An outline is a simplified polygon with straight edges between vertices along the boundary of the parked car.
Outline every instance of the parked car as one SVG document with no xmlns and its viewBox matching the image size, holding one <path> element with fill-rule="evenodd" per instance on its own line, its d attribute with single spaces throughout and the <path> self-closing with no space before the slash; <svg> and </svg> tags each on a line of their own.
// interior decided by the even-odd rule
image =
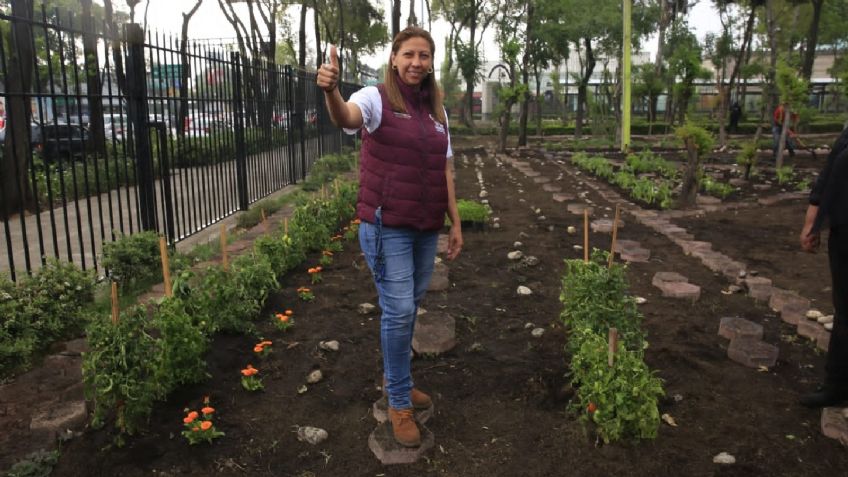
<svg viewBox="0 0 848 477">
<path fill-rule="evenodd" d="M 106 141 L 111 141 L 114 133 L 115 140 L 122 141 L 125 139 L 126 134 L 130 130 L 129 119 L 126 115 L 107 115 L 109 114 L 103 116 L 104 134 Z"/>
<path fill-rule="evenodd" d="M 83 156 L 85 152 L 85 144 L 88 139 L 88 131 L 84 127 L 74 124 L 44 124 L 32 123 L 31 128 L 31 143 L 33 150 L 39 154 L 45 161 L 51 161 L 60 158 L 66 159 L 70 157 L 76 157 Z"/>
</svg>

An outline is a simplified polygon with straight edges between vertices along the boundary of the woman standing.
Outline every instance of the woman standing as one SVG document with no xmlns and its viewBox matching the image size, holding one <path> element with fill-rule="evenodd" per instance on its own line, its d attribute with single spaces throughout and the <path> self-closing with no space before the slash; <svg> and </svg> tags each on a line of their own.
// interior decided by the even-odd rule
<svg viewBox="0 0 848 477">
<path fill-rule="evenodd" d="M 384 388 L 388 394 L 390 419 L 395 439 L 403 446 L 412 447 L 420 445 L 420 433 L 413 416 L 414 408 L 428 408 L 431 404 L 431 397 L 413 387 L 410 362 L 411 346 L 417 309 L 428 287 L 434 264 L 439 230 L 443 227 L 446 212 L 451 220 L 447 258 L 452 260 L 459 255 L 463 242 L 454 189 L 452 153 L 442 96 L 433 74 L 435 43 L 427 31 L 417 27 L 409 27 L 397 34 L 393 41 L 384 83 L 359 90 L 346 103 L 338 90 L 338 59 L 335 45 L 330 48 L 330 64 L 323 64 L 317 74 L 317 85 L 323 89 L 331 121 L 351 135 L 363 127 L 360 168 L 360 185 L 357 203 L 357 215 L 362 221 L 359 240 L 377 287 L 381 309 L 381 343 L 384 371 Z"/>
</svg>

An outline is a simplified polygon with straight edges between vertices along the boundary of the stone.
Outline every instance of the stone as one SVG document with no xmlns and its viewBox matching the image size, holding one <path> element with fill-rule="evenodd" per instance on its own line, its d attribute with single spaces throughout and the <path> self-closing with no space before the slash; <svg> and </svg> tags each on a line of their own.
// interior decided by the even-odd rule
<svg viewBox="0 0 848 477">
<path fill-rule="evenodd" d="M 546 177 L 534 177 L 533 180 L 534 183 L 541 184 L 545 184 L 550 182 L 552 180 Z"/>
<path fill-rule="evenodd" d="M 797 333 L 802 336 L 810 339 L 817 342 L 821 334 L 828 333 L 823 326 L 814 321 L 808 320 L 800 320 L 797 324 Z"/>
<path fill-rule="evenodd" d="M 365 315 L 370 313 L 376 309 L 375 305 L 368 303 L 362 303 L 359 305 L 357 310 L 359 314 Z"/>
<path fill-rule="evenodd" d="M 378 423 L 384 423 L 388 418 L 388 399 L 385 393 L 382 397 L 373 403 L 372 408 L 372 412 L 373 416 Z M 434 406 L 431 401 L 431 405 L 425 409 L 414 409 L 414 417 L 419 424 L 424 424 L 433 416 L 434 410 Z"/>
<path fill-rule="evenodd" d="M 713 457 L 713 463 L 725 465 L 734 464 L 736 461 L 735 457 L 731 455 L 726 452 L 722 452 Z"/>
<path fill-rule="evenodd" d="M 757 369 L 763 366 L 770 368 L 774 366 L 778 357 L 778 347 L 764 342 L 758 339 L 747 337 L 738 337 L 730 341 L 727 353 L 728 357 L 734 361 L 748 367 Z"/>
<path fill-rule="evenodd" d="M 50 403 L 49 407 L 40 411 L 35 413 L 31 418 L 29 427 L 32 432 L 43 432 L 54 437 L 68 429 L 82 429 L 87 421 L 87 413 L 85 401 L 76 401 L 74 402 L 56 402 Z"/>
<path fill-rule="evenodd" d="M 822 434 L 829 438 L 838 440 L 844 445 L 848 445 L 848 420 L 844 417 L 840 408 L 832 407 L 822 409 L 821 424 L 821 430 Z"/>
<path fill-rule="evenodd" d="M 826 315 L 818 318 L 816 321 L 821 324 L 832 324 L 834 320 L 834 316 L 832 315 Z"/>
<path fill-rule="evenodd" d="M 763 277 L 746 277 L 743 282 L 748 291 L 748 295 L 758 301 L 769 301 L 773 292 L 772 282 L 771 280 Z"/>
<path fill-rule="evenodd" d="M 685 255 L 692 255 L 694 251 L 699 250 L 712 250 L 712 243 L 703 241 L 689 240 L 683 240 L 678 244 L 681 248 Z"/>
<path fill-rule="evenodd" d="M 799 308 L 810 309 L 810 300 L 801 296 L 793 291 L 786 290 L 775 288 L 769 301 L 769 306 L 773 311 L 780 312 L 786 305 L 791 303 Z"/>
<path fill-rule="evenodd" d="M 307 376 L 306 380 L 308 384 L 315 384 L 319 382 L 323 379 L 323 375 L 320 369 L 316 369 L 316 370 L 311 371 Z"/>
<path fill-rule="evenodd" d="M 823 351 L 828 351 L 831 336 L 831 332 L 829 330 L 825 333 L 819 334 L 816 340 L 816 344 L 819 349 Z"/>
<path fill-rule="evenodd" d="M 592 221 L 590 227 L 593 232 L 600 233 L 611 233 L 613 230 L 613 220 L 609 219 L 597 219 L 599 220 Z M 619 218 L 618 223 L 618 229 L 624 228 L 624 221 Z"/>
<path fill-rule="evenodd" d="M 571 235 L 572 235 L 576 234 L 577 230 L 578 229 L 574 226 L 568 226 L 567 229 L 567 233 Z"/>
<path fill-rule="evenodd" d="M 544 184 L 543 186 L 543 190 L 547 192 L 559 192 L 561 191 L 561 187 L 556 185 L 550 184 Z"/>
<path fill-rule="evenodd" d="M 647 303 L 647 299 L 646 299 L 643 297 L 638 297 L 638 296 L 634 298 L 635 303 L 638 305 L 644 304 Z"/>
<path fill-rule="evenodd" d="M 535 328 L 531 331 L 531 335 L 535 338 L 541 338 L 546 330 L 543 328 Z"/>
<path fill-rule="evenodd" d="M 523 243 L 519 241 L 517 241 L 512 245 L 516 248 L 521 248 L 523 245 Z"/>
<path fill-rule="evenodd" d="M 650 250 L 643 248 L 632 248 L 634 249 L 629 249 L 621 253 L 621 259 L 628 262 L 634 262 L 641 263 L 648 262 L 650 258 L 651 254 Z"/>
<path fill-rule="evenodd" d="M 659 287 L 661 284 L 669 282 L 688 282 L 688 279 L 684 276 L 676 272 L 657 272 L 652 279 L 652 285 Z"/>
<path fill-rule="evenodd" d="M 592 215 L 594 209 L 586 204 L 576 203 L 572 203 L 567 206 L 567 212 L 578 215 L 584 215 L 584 210 L 587 211 L 589 215 Z"/>
<path fill-rule="evenodd" d="M 456 338 L 455 321 L 453 317 L 443 312 L 431 312 L 416 319 L 412 342 L 412 346 L 414 351 L 419 354 L 440 354 L 451 350 L 456 344 Z"/>
<path fill-rule="evenodd" d="M 573 194 L 561 193 L 554 193 L 553 196 L 553 200 L 557 202 L 564 202 L 572 200 L 574 200 L 574 196 Z"/>
<path fill-rule="evenodd" d="M 528 296 L 532 294 L 532 290 L 529 288 L 525 286 L 519 286 L 516 291 L 518 295 L 523 296 Z"/>
<path fill-rule="evenodd" d="M 406 464 L 411 464 L 416 462 L 434 447 L 435 438 L 433 433 L 423 425 L 419 423 L 418 427 L 421 434 L 421 445 L 417 447 L 403 447 L 394 440 L 390 421 L 388 420 L 383 423 L 379 424 L 369 436 L 368 441 L 369 448 L 383 465 Z"/>
<path fill-rule="evenodd" d="M 674 298 L 689 299 L 693 301 L 693 302 L 698 300 L 700 296 L 700 287 L 686 282 L 667 282 L 657 287 L 661 290 L 664 297 Z"/>
<path fill-rule="evenodd" d="M 532 178 L 540 177 L 541 173 L 532 170 L 528 170 L 526 171 L 521 171 L 523 172 L 525 176 Z"/>
<path fill-rule="evenodd" d="M 482 198 L 487 198 L 488 196 L 488 192 L 484 190 L 483 190 L 479 193 L 479 197 Z"/>
<path fill-rule="evenodd" d="M 814 309 L 811 309 L 806 312 L 805 317 L 809 319 L 816 320 L 824 316 L 823 313 L 818 310 Z"/>
<path fill-rule="evenodd" d="M 799 307 L 797 304 L 791 303 L 783 307 L 779 314 L 782 320 L 786 323 L 793 325 L 797 325 L 801 321 L 807 321 L 804 318 L 805 309 L 803 307 Z"/>
<path fill-rule="evenodd" d="M 448 267 L 443 263 L 434 264 L 434 268 L 431 276 L 431 280 L 429 286 L 429 291 L 434 291 L 434 292 L 447 290 L 449 287 Z"/>
<path fill-rule="evenodd" d="M 309 426 L 302 426 L 297 428 L 297 437 L 299 441 L 308 443 L 314 445 L 321 443 L 329 437 L 326 430 Z"/>
<path fill-rule="evenodd" d="M 621 253 L 627 249 L 639 248 L 641 245 L 639 242 L 631 240 L 617 240 L 614 249 L 616 253 Z"/>
<path fill-rule="evenodd" d="M 517 251 L 512 251 L 507 254 L 507 258 L 511 260 L 518 260 L 522 258 L 523 258 L 523 254 L 521 251 L 515 250 Z"/>
<path fill-rule="evenodd" d="M 540 262 L 540 261 L 537 257 L 530 255 L 532 256 L 526 256 L 521 262 L 522 265 L 528 267 L 532 267 L 537 266 Z"/>
<path fill-rule="evenodd" d="M 827 323 L 823 324 L 823 328 L 828 331 L 832 331 L 833 327 L 834 324 L 831 322 L 829 323 Z"/>
<path fill-rule="evenodd" d="M 739 317 L 725 317 L 720 319 L 720 325 L 718 334 L 723 337 L 732 340 L 738 337 L 746 337 L 761 340 L 763 336 L 763 329 L 762 325 L 753 322 Z"/>
<path fill-rule="evenodd" d="M 323 341 L 319 342 L 319 348 L 326 351 L 331 351 L 335 352 L 339 350 L 339 342 L 336 340 L 332 340 L 328 341 Z"/>
</svg>

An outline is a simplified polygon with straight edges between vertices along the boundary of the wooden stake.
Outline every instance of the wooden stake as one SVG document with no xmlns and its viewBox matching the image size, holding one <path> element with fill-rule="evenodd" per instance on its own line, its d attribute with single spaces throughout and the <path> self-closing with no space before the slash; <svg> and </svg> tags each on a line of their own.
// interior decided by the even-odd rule
<svg viewBox="0 0 848 477">
<path fill-rule="evenodd" d="M 326 200 L 326 189 L 325 184 L 322 184 L 321 191 L 321 196 L 322 200 Z"/>
<path fill-rule="evenodd" d="M 587 263 L 589 262 L 589 226 L 588 209 L 584 209 L 584 262 Z"/>
<path fill-rule="evenodd" d="M 268 233 L 268 224 L 264 208 L 260 208 L 262 225 L 263 223 L 265 233 Z"/>
<path fill-rule="evenodd" d="M 288 236 L 288 217 L 284 218 L 284 235 L 287 236 Z"/>
<path fill-rule="evenodd" d="M 617 238 L 617 232 L 618 224 L 620 216 L 620 208 L 617 203 L 615 210 L 613 225 L 612 234 L 612 241 L 610 253 L 608 263 L 608 268 L 612 268 L 614 260 L 615 251 Z"/>
<path fill-rule="evenodd" d="M 617 345 L 618 339 L 617 329 L 613 327 L 609 329 L 608 346 L 608 366 L 612 367 L 614 363 L 614 356 L 617 349 Z"/>
<path fill-rule="evenodd" d="M 119 312 L 118 289 L 118 285 L 116 281 L 111 281 L 111 320 L 113 324 L 117 324 L 119 319 Z"/>
<path fill-rule="evenodd" d="M 337 177 L 335 180 L 334 178 L 334 183 L 335 195 L 338 196 L 339 194 L 339 181 Z"/>
<path fill-rule="evenodd" d="M 221 224 L 220 241 L 221 250 L 222 258 L 222 263 L 224 270 L 229 270 L 229 267 L 227 251 L 227 232 L 225 224 Z"/>
<path fill-rule="evenodd" d="M 161 236 L 160 237 L 159 243 L 163 277 L 164 289 L 165 296 L 170 297 L 173 295 L 171 282 L 168 251 L 165 237 Z"/>
</svg>

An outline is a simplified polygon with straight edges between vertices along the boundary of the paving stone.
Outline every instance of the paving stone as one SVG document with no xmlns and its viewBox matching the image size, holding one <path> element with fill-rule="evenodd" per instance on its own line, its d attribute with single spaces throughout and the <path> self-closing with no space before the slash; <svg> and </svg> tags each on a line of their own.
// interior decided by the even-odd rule
<svg viewBox="0 0 848 477">
<path fill-rule="evenodd" d="M 727 182 L 731 185 L 735 187 L 739 187 L 743 186 L 747 184 L 747 180 L 740 178 L 732 178 Z"/>
<path fill-rule="evenodd" d="M 834 407 L 827 407 L 822 410 L 821 421 L 821 431 L 826 437 L 838 440 L 844 445 L 848 446 L 848 422 L 842 413 L 842 408 Z"/>
<path fill-rule="evenodd" d="M 768 301 L 773 293 L 773 288 L 771 285 L 763 284 L 754 284 L 748 286 L 748 295 L 758 301 Z"/>
<path fill-rule="evenodd" d="M 691 299 L 693 302 L 698 300 L 700 296 L 700 287 L 686 282 L 666 282 L 659 286 L 663 296 L 672 298 Z"/>
<path fill-rule="evenodd" d="M 738 317 L 725 317 L 721 319 L 718 334 L 723 337 L 732 340 L 738 337 L 746 337 L 761 340 L 763 335 L 763 326 L 746 319 Z"/>
<path fill-rule="evenodd" d="M 431 311 L 425 315 L 421 316 L 416 320 L 412 342 L 412 346 L 416 353 L 421 354 L 440 354 L 451 350 L 456 344 L 455 321 L 453 317 L 445 313 Z"/>
<path fill-rule="evenodd" d="M 797 322 L 797 333 L 802 336 L 817 342 L 824 335 L 829 333 L 822 325 L 814 321 L 803 319 Z"/>
<path fill-rule="evenodd" d="M 747 266 L 743 263 L 731 259 L 725 262 L 724 263 L 720 271 L 728 280 L 734 280 L 738 277 L 739 273 L 745 270 Z"/>
<path fill-rule="evenodd" d="M 545 184 L 550 182 L 551 180 L 550 178 L 544 177 L 534 177 L 533 180 L 534 183 L 539 184 Z"/>
<path fill-rule="evenodd" d="M 592 215 L 593 211 L 595 210 L 591 207 L 585 204 L 577 203 L 573 203 L 567 205 L 567 211 L 573 214 L 579 215 L 583 216 L 584 210 L 588 211 L 589 215 Z"/>
<path fill-rule="evenodd" d="M 543 190 L 547 192 L 559 192 L 563 189 L 560 186 L 551 184 L 544 184 L 543 186 Z"/>
<path fill-rule="evenodd" d="M 437 247 L 437 254 L 443 254 L 447 253 L 448 248 L 449 244 L 449 235 L 445 234 L 440 234 L 438 238 Z"/>
<path fill-rule="evenodd" d="M 706 195 L 702 195 L 698 194 L 696 198 L 696 204 L 701 205 L 715 205 L 721 203 L 721 199 L 714 197 Z"/>
<path fill-rule="evenodd" d="M 428 290 L 434 292 L 447 290 L 449 287 L 449 278 L 448 267 L 443 263 L 435 263 Z"/>
<path fill-rule="evenodd" d="M 642 263 L 647 262 L 650 260 L 651 253 L 649 249 L 641 248 L 632 248 L 622 252 L 621 255 L 621 259 L 628 262 Z"/>
<path fill-rule="evenodd" d="M 553 200 L 557 202 L 564 202 L 572 200 L 576 197 L 572 194 L 564 193 L 554 193 L 553 196 Z"/>
<path fill-rule="evenodd" d="M 766 343 L 758 339 L 747 337 L 738 337 L 730 341 L 727 353 L 728 357 L 732 360 L 745 366 L 753 368 L 759 368 L 760 366 L 773 367 L 776 363 L 779 352 L 776 346 Z"/>
<path fill-rule="evenodd" d="M 614 250 L 619 253 L 627 249 L 641 248 L 641 244 L 637 241 L 629 240 L 617 240 Z"/>
<path fill-rule="evenodd" d="M 703 241 L 689 240 L 682 240 L 678 242 L 685 255 L 690 255 L 696 250 L 712 250 L 712 243 Z"/>
<path fill-rule="evenodd" d="M 790 303 L 799 308 L 810 309 L 810 300 L 801 296 L 797 293 L 793 291 L 775 288 L 769 301 L 769 306 L 773 311 L 780 312 L 783 308 L 785 306 Z"/>
<path fill-rule="evenodd" d="M 801 321 L 806 319 L 807 308 L 799 306 L 795 303 L 789 303 L 783 307 L 780 313 L 781 320 L 792 325 L 797 325 Z"/>
<path fill-rule="evenodd" d="M 374 402 L 372 409 L 373 416 L 378 423 L 384 423 L 388 418 L 388 398 L 384 394 L 381 398 Z M 432 403 L 427 409 L 414 409 L 414 416 L 417 422 L 424 425 L 433 416 L 434 410 L 434 406 Z"/>
<path fill-rule="evenodd" d="M 43 432 L 53 436 L 56 436 L 68 429 L 75 430 L 83 428 L 87 420 L 87 414 L 85 400 L 71 402 L 54 402 L 47 405 L 50 406 L 35 414 L 30 421 L 30 429 L 34 432 Z"/>
<path fill-rule="evenodd" d="M 676 272 L 656 272 L 652 279 L 652 284 L 657 287 L 659 287 L 663 284 L 671 282 L 688 282 L 688 278 Z"/>
<path fill-rule="evenodd" d="M 661 228 L 661 232 L 666 235 L 677 235 L 686 233 L 686 229 L 672 224 L 667 224 Z"/>
<path fill-rule="evenodd" d="M 420 424 L 418 426 L 421 433 L 421 446 L 412 448 L 404 447 L 397 443 L 393 436 L 390 420 L 383 423 L 379 424 L 369 436 L 368 441 L 369 448 L 380 462 L 385 465 L 402 464 L 408 464 L 415 463 L 434 447 L 434 434 L 424 426 Z"/>
<path fill-rule="evenodd" d="M 532 178 L 538 177 L 541 176 L 541 173 L 531 170 L 527 170 L 529 171 L 521 171 L 523 172 L 525 176 Z"/>
<path fill-rule="evenodd" d="M 820 350 L 824 351 L 828 350 L 831 337 L 831 332 L 826 330 L 818 335 L 816 341 L 817 346 Z"/>
<path fill-rule="evenodd" d="M 600 233 L 611 233 L 613 229 L 613 219 L 598 219 L 591 222 L 590 227 L 593 232 Z M 625 224 L 623 220 L 619 219 L 618 222 L 618 230 L 624 228 Z"/>
</svg>

